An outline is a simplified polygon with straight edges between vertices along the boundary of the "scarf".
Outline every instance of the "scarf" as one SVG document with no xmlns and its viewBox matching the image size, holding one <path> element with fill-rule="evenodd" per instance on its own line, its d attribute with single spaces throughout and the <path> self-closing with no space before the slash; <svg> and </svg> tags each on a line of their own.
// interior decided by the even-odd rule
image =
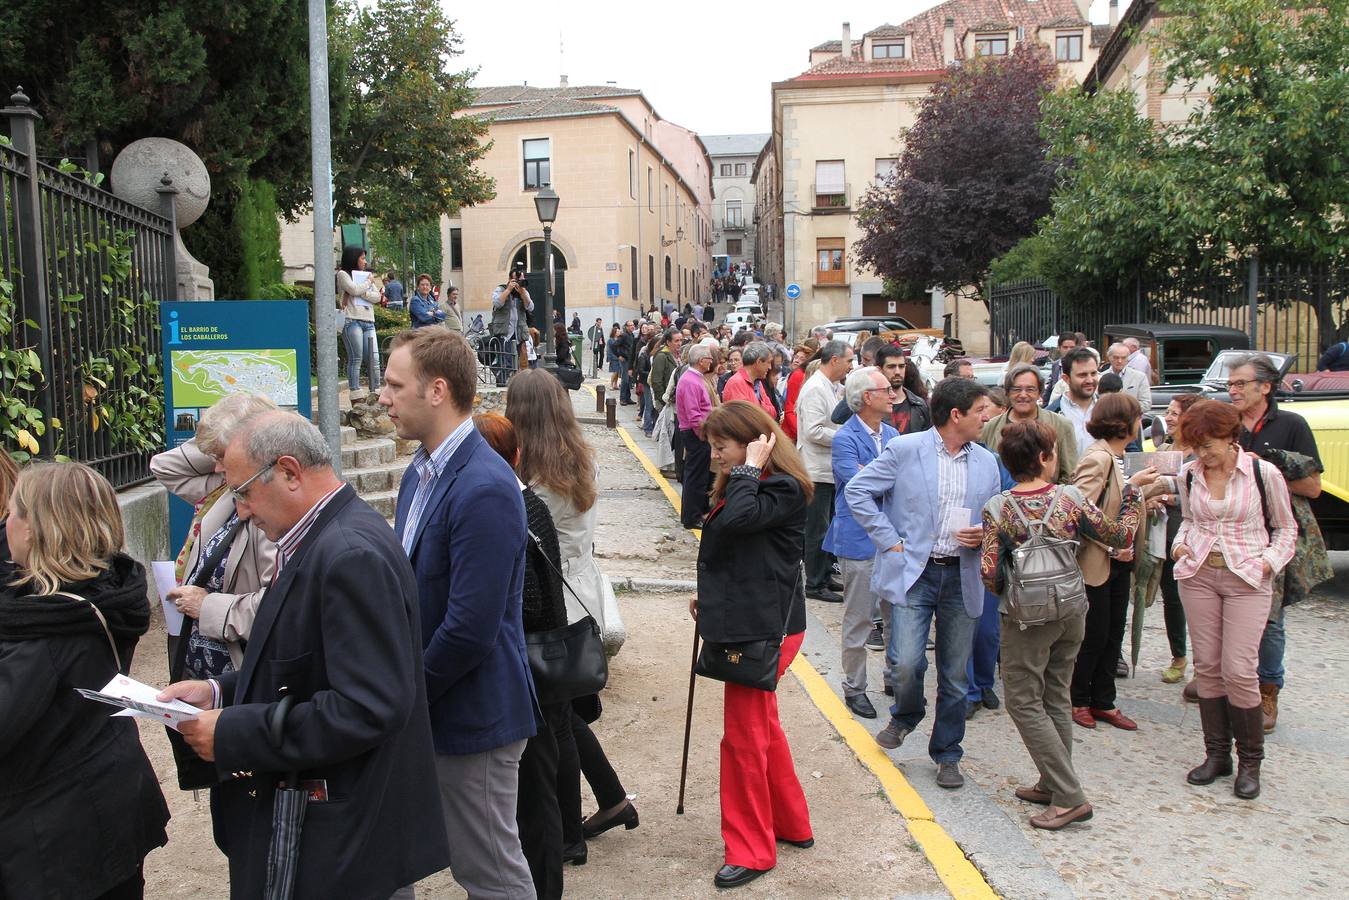
<svg viewBox="0 0 1349 900">
<path fill-rule="evenodd" d="M 84 634 L 103 635 L 103 627 L 87 603 L 67 596 L 33 594 L 31 585 L 16 586 L 5 584 L 0 586 L 0 641 L 16 641 Z M 150 612 L 146 596 L 147 586 L 144 567 L 128 556 L 119 553 L 110 560 L 108 569 L 91 579 L 61 588 L 92 602 L 103 613 L 113 637 L 119 642 L 134 641 L 148 631 Z"/>
</svg>

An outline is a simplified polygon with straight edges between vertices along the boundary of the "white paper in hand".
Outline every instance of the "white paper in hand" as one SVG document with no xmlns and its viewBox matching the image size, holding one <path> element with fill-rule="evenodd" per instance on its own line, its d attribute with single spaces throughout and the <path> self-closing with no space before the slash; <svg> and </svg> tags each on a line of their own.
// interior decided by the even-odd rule
<svg viewBox="0 0 1349 900">
<path fill-rule="evenodd" d="M 955 507 L 949 510 L 947 519 L 944 525 L 944 530 L 949 533 L 971 527 L 971 509 L 960 507 Z"/>
<path fill-rule="evenodd" d="M 157 586 L 168 633 L 174 636 L 181 634 L 184 617 L 172 602 L 168 600 L 167 595 L 177 584 L 174 561 L 152 561 L 152 572 Z"/>
<path fill-rule="evenodd" d="M 365 290 L 368 286 L 370 281 L 371 275 L 370 271 L 354 270 L 351 274 L 353 283 L 360 289 Z M 354 296 L 352 299 L 354 304 L 359 307 L 367 309 L 372 308 L 372 303 L 361 296 Z"/>
<path fill-rule="evenodd" d="M 179 700 L 163 702 L 156 699 L 160 690 L 118 673 L 99 692 L 76 687 L 77 692 L 86 698 L 122 708 L 125 712 L 118 715 L 131 715 L 152 719 L 177 730 L 181 722 L 195 720 L 200 710 Z"/>
</svg>

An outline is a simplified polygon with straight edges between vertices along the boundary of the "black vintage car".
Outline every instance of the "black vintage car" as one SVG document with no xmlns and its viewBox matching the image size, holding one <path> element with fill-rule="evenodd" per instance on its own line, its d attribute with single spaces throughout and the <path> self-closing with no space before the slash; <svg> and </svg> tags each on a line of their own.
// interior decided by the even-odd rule
<svg viewBox="0 0 1349 900">
<path fill-rule="evenodd" d="M 1170 399 L 1168 388 L 1184 385 L 1194 385 L 1202 382 L 1216 357 L 1224 350 L 1250 350 L 1250 341 L 1247 333 L 1229 327 L 1192 324 L 1123 324 L 1106 326 L 1104 347 L 1129 337 L 1137 339 L 1150 361 L 1153 372 L 1153 406 L 1165 406 Z M 1158 393 L 1168 394 L 1164 400 L 1158 401 Z"/>
</svg>

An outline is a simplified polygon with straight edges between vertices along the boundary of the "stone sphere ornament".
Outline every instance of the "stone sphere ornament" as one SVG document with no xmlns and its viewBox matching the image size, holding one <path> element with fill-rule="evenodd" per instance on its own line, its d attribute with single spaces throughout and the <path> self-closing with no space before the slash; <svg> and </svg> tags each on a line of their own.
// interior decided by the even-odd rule
<svg viewBox="0 0 1349 900">
<path fill-rule="evenodd" d="M 158 190 L 166 173 L 177 192 L 175 203 L 177 224 L 180 229 L 189 226 L 199 218 L 207 207 L 210 196 L 210 176 L 204 163 L 191 148 L 175 140 L 159 137 L 138 139 L 121 150 L 113 163 L 110 174 L 112 192 L 119 197 L 148 209 L 157 209 L 159 204 Z"/>
</svg>

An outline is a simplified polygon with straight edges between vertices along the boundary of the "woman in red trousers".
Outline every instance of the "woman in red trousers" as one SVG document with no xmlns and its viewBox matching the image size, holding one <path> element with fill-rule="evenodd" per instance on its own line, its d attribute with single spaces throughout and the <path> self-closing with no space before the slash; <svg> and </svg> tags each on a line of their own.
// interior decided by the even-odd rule
<svg viewBox="0 0 1349 900">
<path fill-rule="evenodd" d="M 704 434 L 722 468 L 712 490 L 712 507 L 703 529 L 698 561 L 698 595 L 689 606 L 704 640 L 722 643 L 780 639 L 779 678 L 799 651 L 805 628 L 804 595 L 800 578 L 806 511 L 813 486 L 798 453 L 779 426 L 757 405 L 734 400 L 714 409 L 703 423 Z M 814 844 L 806 802 L 780 722 L 775 692 L 726 683 L 720 785 L 725 863 L 713 878 L 717 887 L 728 888 L 746 884 L 775 867 L 778 841 L 807 849 Z"/>
</svg>

